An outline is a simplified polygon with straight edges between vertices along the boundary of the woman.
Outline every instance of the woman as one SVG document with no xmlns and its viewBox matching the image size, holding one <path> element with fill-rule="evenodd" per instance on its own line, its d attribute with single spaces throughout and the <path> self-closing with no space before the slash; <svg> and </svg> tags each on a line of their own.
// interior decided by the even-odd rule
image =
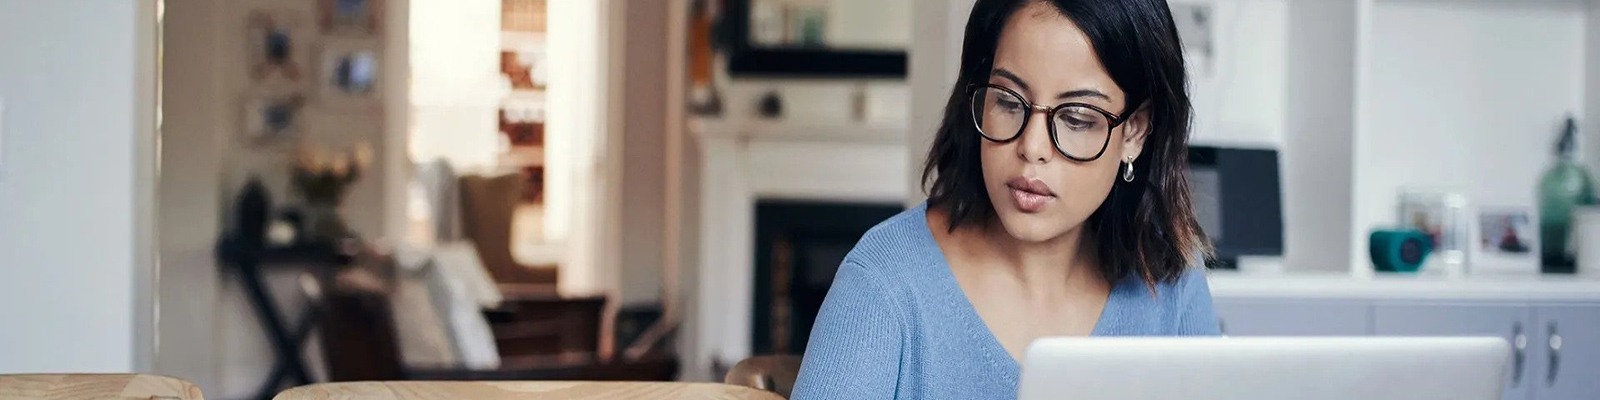
<svg viewBox="0 0 1600 400">
<path fill-rule="evenodd" d="M 1126 335 L 1215 335 L 1218 327 L 1200 262 L 1211 250 L 1192 213 L 1186 170 L 1186 142 L 1191 111 L 1180 44 L 1169 9 L 1163 0 L 978 0 L 967 22 L 959 75 L 924 170 L 924 182 L 932 181 L 928 202 L 877 225 L 862 238 L 840 268 L 812 331 L 793 399 L 1015 399 L 1020 357 L 1030 341 L 1045 336 Z"/>
</svg>

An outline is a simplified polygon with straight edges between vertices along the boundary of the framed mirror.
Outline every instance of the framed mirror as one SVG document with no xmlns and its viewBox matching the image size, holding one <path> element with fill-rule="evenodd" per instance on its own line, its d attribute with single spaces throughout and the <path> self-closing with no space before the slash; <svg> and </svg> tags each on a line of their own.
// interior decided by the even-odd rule
<svg viewBox="0 0 1600 400">
<path fill-rule="evenodd" d="M 735 77 L 902 79 L 906 76 L 912 0 L 725 0 L 723 22 L 729 73 Z"/>
</svg>

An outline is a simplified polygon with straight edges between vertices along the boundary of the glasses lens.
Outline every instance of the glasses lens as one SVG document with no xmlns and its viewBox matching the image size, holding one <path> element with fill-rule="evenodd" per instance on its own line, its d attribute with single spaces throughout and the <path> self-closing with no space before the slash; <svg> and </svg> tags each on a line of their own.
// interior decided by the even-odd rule
<svg viewBox="0 0 1600 400">
<path fill-rule="evenodd" d="M 1056 140 L 1059 150 L 1063 153 L 1074 158 L 1092 158 L 1101 152 L 1107 143 L 1107 138 L 1110 133 L 1110 119 L 1104 114 L 1091 108 L 1079 106 L 1066 106 L 1057 110 L 1051 119 L 1056 135 Z"/>
<path fill-rule="evenodd" d="M 971 102 L 974 121 L 981 134 L 989 140 L 1001 141 L 1010 140 L 1018 135 L 1029 113 L 1029 108 L 1023 100 L 1004 90 L 991 87 L 986 87 L 975 91 Z"/>
</svg>

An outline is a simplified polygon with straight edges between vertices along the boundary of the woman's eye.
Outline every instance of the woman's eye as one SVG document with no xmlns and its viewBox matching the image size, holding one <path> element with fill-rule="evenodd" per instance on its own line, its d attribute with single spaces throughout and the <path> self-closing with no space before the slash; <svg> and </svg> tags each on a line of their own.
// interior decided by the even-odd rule
<svg viewBox="0 0 1600 400">
<path fill-rule="evenodd" d="M 1025 108 L 1022 103 L 1015 101 L 1002 99 L 997 101 L 996 104 L 999 109 L 1003 111 L 1012 113 L 1019 112 Z"/>
<path fill-rule="evenodd" d="M 1068 110 L 1064 110 L 1058 115 L 1057 119 L 1062 126 L 1074 130 L 1083 130 L 1095 128 L 1100 122 L 1101 118 L 1096 115 L 1087 112 Z"/>
</svg>

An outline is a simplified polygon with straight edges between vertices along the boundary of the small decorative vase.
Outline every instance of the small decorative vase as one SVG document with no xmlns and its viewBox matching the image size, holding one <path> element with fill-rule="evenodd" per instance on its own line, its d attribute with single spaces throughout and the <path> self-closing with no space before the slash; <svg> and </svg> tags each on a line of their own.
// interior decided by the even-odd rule
<svg viewBox="0 0 1600 400">
<path fill-rule="evenodd" d="M 305 204 L 304 231 L 307 235 L 307 239 L 314 243 L 332 243 L 346 236 L 348 232 L 347 227 L 339 213 L 339 207 L 337 203 L 314 202 Z"/>
<path fill-rule="evenodd" d="M 1596 204 L 1596 196 L 1592 178 L 1586 168 L 1575 160 L 1575 138 L 1577 129 L 1575 121 L 1569 117 L 1556 148 L 1556 162 L 1540 179 L 1538 191 L 1542 271 L 1546 273 L 1574 273 L 1576 262 L 1569 241 L 1573 211 L 1578 207 Z"/>
</svg>

